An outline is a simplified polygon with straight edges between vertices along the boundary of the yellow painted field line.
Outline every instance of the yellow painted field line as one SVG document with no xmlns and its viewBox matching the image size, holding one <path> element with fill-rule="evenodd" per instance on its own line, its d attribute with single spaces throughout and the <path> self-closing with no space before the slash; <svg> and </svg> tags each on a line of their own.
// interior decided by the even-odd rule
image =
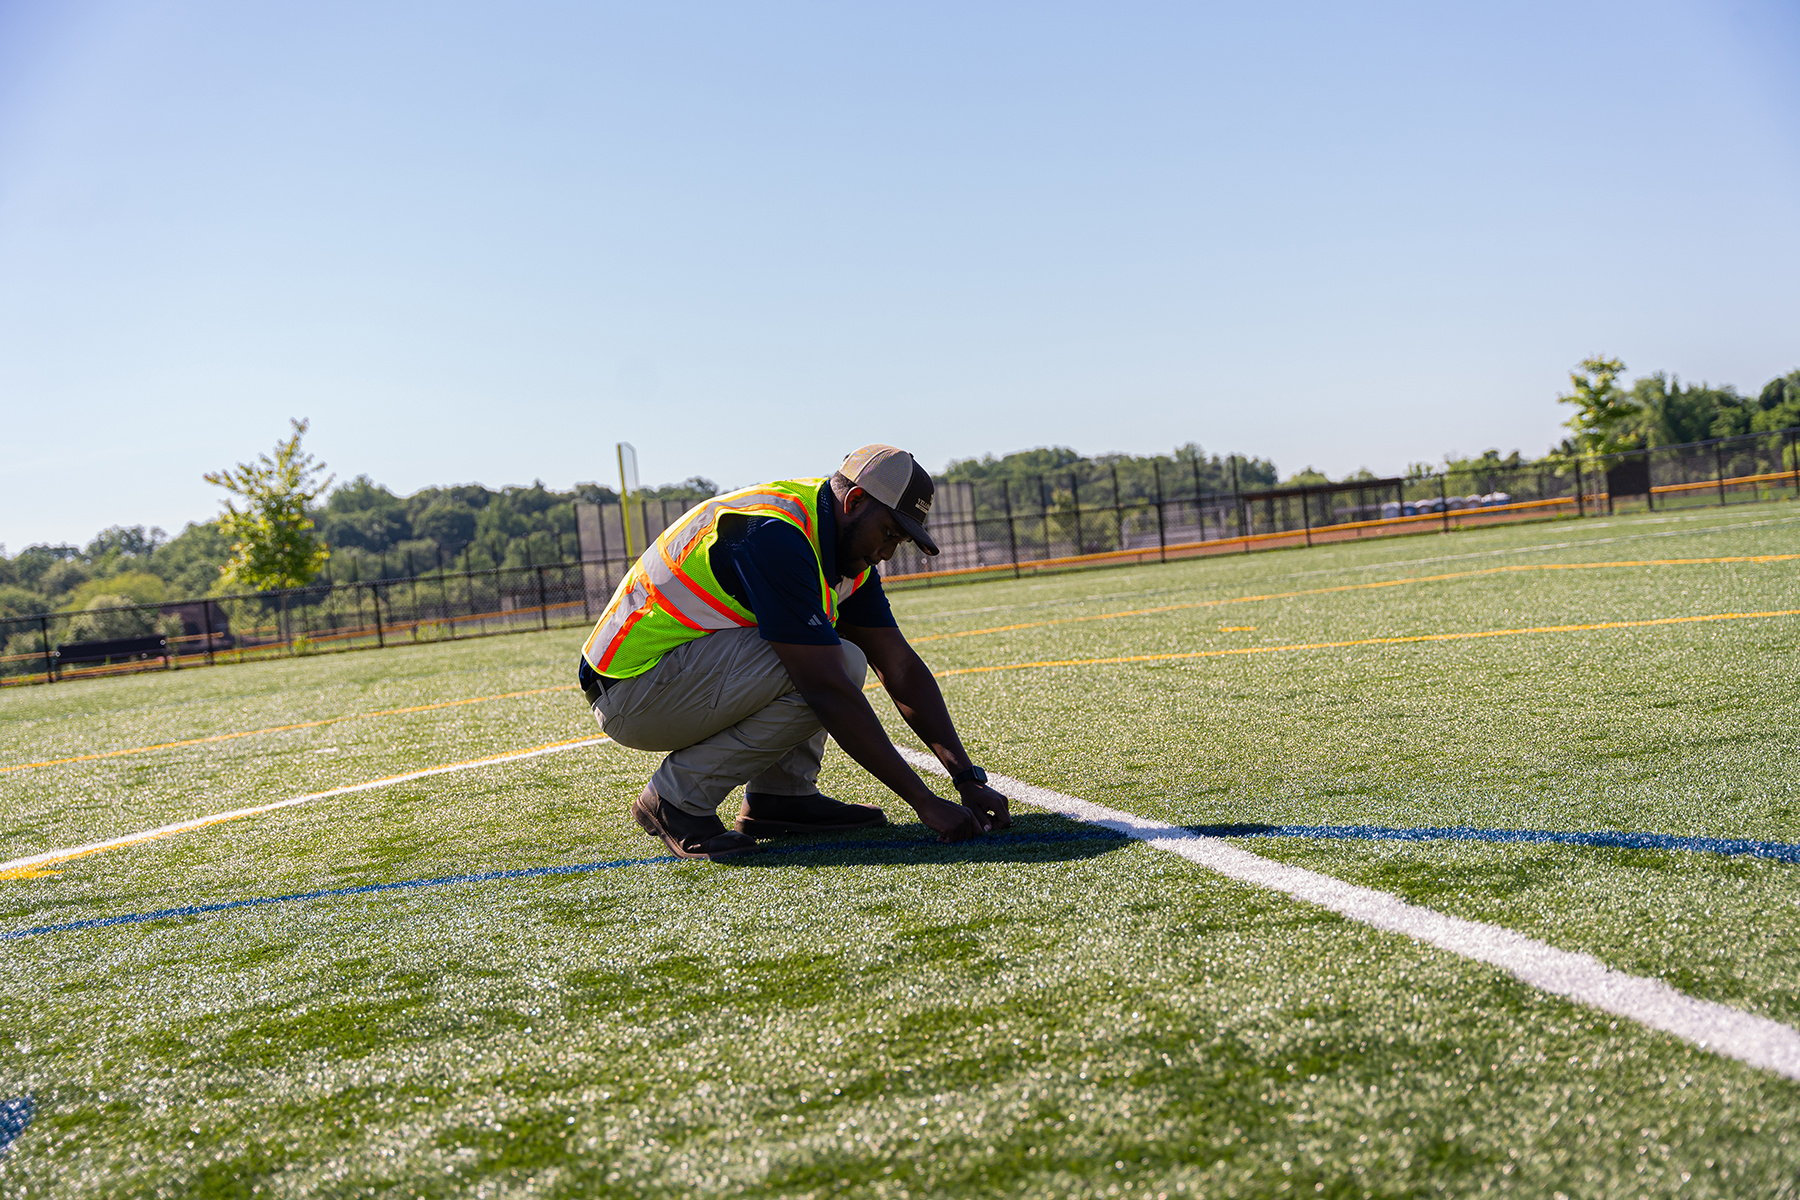
<svg viewBox="0 0 1800 1200">
<path fill-rule="evenodd" d="M 31 878 L 53 873 L 43 868 L 76 858 L 165 838 L 173 835 L 331 797 L 384 788 L 422 778 L 530 758 L 610 741 L 605 735 L 554 742 L 530 748 L 417 770 L 285 799 L 273 803 L 211 814 L 93 843 L 47 851 L 0 863 L 0 880 Z"/>
<path fill-rule="evenodd" d="M 1737 613 L 1727 613 L 1639 620 L 1415 635 L 1322 642 L 1078 659 L 1046 660 L 951 669 L 934 673 L 939 678 L 961 675 L 1033 668 L 1119 664 L 1261 654 L 1285 651 L 1314 650 L 1464 640 L 1512 636 L 1651 627 L 1691 623 L 1800 616 L 1800 609 Z"/>
<path fill-rule="evenodd" d="M 1800 559 L 1800 553 L 1682 559 L 1668 559 L 1556 564 L 1515 564 L 1489 568 L 1389 580 L 1177 604 L 928 635 L 910 638 L 911 643 L 918 643 L 1053 626 L 1256 602 L 1439 582 L 1508 573 L 1745 563 L 1769 563 Z"/>
<path fill-rule="evenodd" d="M 78 755 L 62 758 L 0 766 L 0 773 L 109 758 L 198 745 L 273 733 L 320 727 L 347 721 L 434 711 L 459 706 L 572 690 L 574 684 L 549 687 L 390 709 L 343 715 L 335 717 L 218 734 L 194 738 Z"/>
<path fill-rule="evenodd" d="M 1401 586 L 1519 572 L 1747 563 L 1769 563 L 1800 559 L 1800 554 L 1761 555 L 1560 564 L 1517 564 L 1459 572 L 1177 604 L 921 636 L 908 639 L 918 643 L 1053 626 L 1239 604 Z M 354 720 L 435 711 L 458 706 L 572 690 L 574 685 L 557 686 L 361 713 L 46 760 L 0 766 L 0 773 L 118 757 L 322 726 Z"/>
</svg>

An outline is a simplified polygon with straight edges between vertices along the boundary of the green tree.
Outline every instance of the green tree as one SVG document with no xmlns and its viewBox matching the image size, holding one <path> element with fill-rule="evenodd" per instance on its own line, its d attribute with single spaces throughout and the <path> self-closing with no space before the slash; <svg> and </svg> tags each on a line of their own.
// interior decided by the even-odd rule
<svg viewBox="0 0 1800 1200">
<path fill-rule="evenodd" d="M 179 632 L 179 619 L 165 616 L 152 609 L 136 607 L 137 602 L 131 596 L 100 594 L 92 597 L 67 624 L 61 641 L 104 640 Z"/>
<path fill-rule="evenodd" d="M 1751 409 L 1733 388 L 1714 389 L 1705 385 L 1683 385 L 1677 377 L 1659 371 L 1635 381 L 1627 394 L 1632 411 L 1626 422 L 1637 444 L 1649 446 L 1680 445 L 1749 431 Z"/>
<path fill-rule="evenodd" d="M 465 503 L 446 497 L 441 497 L 422 510 L 413 520 L 413 526 L 418 534 L 435 542 L 449 555 L 457 553 L 474 539 L 478 518 L 476 510 Z"/>
<path fill-rule="evenodd" d="M 1309 465 L 1280 482 L 1282 487 L 1314 486 L 1329 483 L 1329 478 Z"/>
<path fill-rule="evenodd" d="M 1558 402 L 1572 405 L 1577 412 L 1564 424 L 1573 432 L 1579 449 L 1590 455 L 1612 453 L 1629 447 L 1635 443 L 1633 420 L 1639 409 L 1616 381 L 1626 368 L 1621 360 L 1593 357 L 1582 361 L 1570 377 L 1572 392 L 1558 397 Z"/>
<path fill-rule="evenodd" d="M 574 485 L 572 499 L 583 502 L 605 505 L 618 503 L 618 494 L 614 489 L 591 482 L 582 482 Z"/>
<path fill-rule="evenodd" d="M 230 556 L 230 542 L 216 521 L 189 523 L 183 531 L 157 550 L 146 566 L 168 583 L 171 595 L 184 598 L 204 595 L 219 583 L 223 566 Z"/>
<path fill-rule="evenodd" d="M 293 434 L 252 463 L 243 463 L 230 470 L 208 473 L 203 478 L 230 493 L 218 522 L 232 543 L 231 557 L 221 570 L 225 581 L 259 591 L 303 586 L 319 572 L 329 553 L 316 537 L 308 506 L 331 484 L 331 478 L 318 479 L 325 466 L 301 451 L 300 442 L 309 425 L 306 420 L 291 420 Z"/>
<path fill-rule="evenodd" d="M 50 600 L 60 603 L 62 599 L 88 581 L 93 575 L 91 568 L 78 558 L 69 558 L 52 562 L 35 581 L 35 588 Z"/>
<path fill-rule="evenodd" d="M 113 553 L 123 556 L 147 558 L 169 539 L 161 528 L 140 526 L 114 526 L 107 528 L 90 541 L 83 553 L 92 561 Z"/>
<path fill-rule="evenodd" d="M 57 545 L 36 544 L 25 547 L 11 562 L 9 581 L 36 591 L 45 592 L 43 580 L 53 566 L 79 558 L 80 551 L 78 547 L 65 544 Z"/>
<path fill-rule="evenodd" d="M 0 619 L 37 615 L 46 611 L 46 606 L 41 596 L 35 592 L 17 586 L 0 584 Z"/>
<path fill-rule="evenodd" d="M 322 531 L 330 546 L 336 549 L 355 547 L 381 553 L 390 549 L 411 536 L 412 530 L 404 503 L 386 488 L 373 482 L 367 475 L 361 475 L 338 488 L 328 498 L 321 519 Z"/>
<path fill-rule="evenodd" d="M 634 498 L 698 503 L 720 493 L 720 487 L 713 481 L 703 476 L 692 476 L 681 482 L 641 488 L 634 494 Z"/>
<path fill-rule="evenodd" d="M 95 597 L 125 597 L 130 604 L 161 604 L 168 598 L 167 587 L 163 579 L 151 573 L 142 571 L 127 571 L 102 578 L 93 579 L 76 588 L 62 606 L 65 611 L 79 611 L 88 607 Z"/>
<path fill-rule="evenodd" d="M 1752 429 L 1757 432 L 1776 432 L 1800 425 L 1800 369 L 1772 381 L 1763 388 L 1755 404 L 1756 411 L 1752 417 Z"/>
</svg>

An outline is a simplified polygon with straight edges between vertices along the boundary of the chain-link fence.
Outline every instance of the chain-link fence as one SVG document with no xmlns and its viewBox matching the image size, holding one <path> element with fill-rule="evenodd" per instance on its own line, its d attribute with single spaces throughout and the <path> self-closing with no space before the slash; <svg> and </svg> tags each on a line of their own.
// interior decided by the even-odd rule
<svg viewBox="0 0 1800 1200">
<path fill-rule="evenodd" d="M 1605 456 L 1296 487 L 1208 492 L 1198 468 L 1154 462 L 1124 478 L 1118 470 L 1041 476 L 1023 485 L 940 481 L 930 525 L 943 553 L 932 559 L 905 545 L 883 571 L 893 586 L 1230 553 L 1518 521 L 1800 497 L 1800 429 Z M 415 577 L 327 583 L 283 591 L 0 619 L 0 684 L 56 681 L 134 671 L 432 642 L 481 635 L 592 624 L 640 551 L 689 507 L 681 501 L 652 501 L 629 506 L 577 504 L 580 561 L 484 571 L 435 571 Z"/>
<path fill-rule="evenodd" d="M 893 584 L 923 583 L 995 573 L 1014 575 L 1105 563 L 1154 561 L 1527 520 L 1584 516 L 1624 509 L 1731 503 L 1800 496 L 1799 430 L 1789 430 L 1587 459 L 1556 459 L 1514 466 L 1502 464 L 1431 474 L 1282 488 L 1206 491 L 1199 474 L 1163 464 L 1122 479 L 1121 472 L 1048 475 L 1022 485 L 941 484 L 930 524 L 943 553 L 932 559 L 905 545 L 883 574 Z"/>
<path fill-rule="evenodd" d="M 0 683 L 56 681 L 158 667 L 171 668 L 420 643 L 586 623 L 599 613 L 578 562 L 525 568 L 438 574 L 405 579 L 326 584 L 286 590 L 153 605 L 134 605 L 0 620 Z"/>
</svg>

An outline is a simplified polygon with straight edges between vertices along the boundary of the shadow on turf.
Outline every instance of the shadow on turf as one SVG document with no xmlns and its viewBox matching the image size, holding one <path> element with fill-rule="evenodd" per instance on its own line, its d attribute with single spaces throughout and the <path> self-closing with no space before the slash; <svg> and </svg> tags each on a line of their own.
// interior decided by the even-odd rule
<svg viewBox="0 0 1800 1200">
<path fill-rule="evenodd" d="M 795 836 L 764 844 L 762 853 L 721 860 L 720 864 L 740 868 L 790 867 L 845 864 L 896 865 L 922 861 L 999 862 L 1021 861 L 1048 862 L 1094 858 L 1130 840 L 1123 835 L 1077 823 L 1052 815 L 1031 814 L 1017 817 L 1010 830 L 955 844 L 940 843 L 920 825 L 903 825 L 853 839 L 833 838 L 827 835 Z"/>
</svg>

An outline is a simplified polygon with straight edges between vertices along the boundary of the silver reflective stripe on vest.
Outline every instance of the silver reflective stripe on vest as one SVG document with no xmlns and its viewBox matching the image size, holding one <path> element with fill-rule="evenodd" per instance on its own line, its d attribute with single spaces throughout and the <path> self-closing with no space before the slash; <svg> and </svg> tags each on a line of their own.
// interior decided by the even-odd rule
<svg viewBox="0 0 1800 1200">
<path fill-rule="evenodd" d="M 670 610 L 701 628 L 714 631 L 734 628 L 755 623 L 722 612 L 676 574 L 658 554 L 641 564 L 649 582 Z"/>
<path fill-rule="evenodd" d="M 719 516 L 727 512 L 736 512 L 753 503 L 780 509 L 804 530 L 811 526 L 810 515 L 803 504 L 795 498 L 781 493 L 767 492 L 740 492 L 717 497 L 698 506 L 676 525 L 659 536 L 655 545 L 671 560 L 679 563 L 692 548 L 693 544 L 713 528 Z"/>
<path fill-rule="evenodd" d="M 649 600 L 649 589 L 642 575 L 634 568 L 627 576 L 584 647 L 584 655 L 591 666 L 598 672 L 609 648 L 628 619 L 647 605 Z"/>
<path fill-rule="evenodd" d="M 623 602 L 613 607 L 590 645 L 609 646 L 629 618 L 650 600 L 650 588 L 669 612 L 696 627 L 711 632 L 747 626 L 755 623 L 722 610 L 678 575 L 675 568 L 713 528 L 719 517 L 753 504 L 781 509 L 805 530 L 809 516 L 802 501 L 783 493 L 759 492 L 731 494 L 704 502 L 659 536 L 634 567 Z"/>
</svg>

